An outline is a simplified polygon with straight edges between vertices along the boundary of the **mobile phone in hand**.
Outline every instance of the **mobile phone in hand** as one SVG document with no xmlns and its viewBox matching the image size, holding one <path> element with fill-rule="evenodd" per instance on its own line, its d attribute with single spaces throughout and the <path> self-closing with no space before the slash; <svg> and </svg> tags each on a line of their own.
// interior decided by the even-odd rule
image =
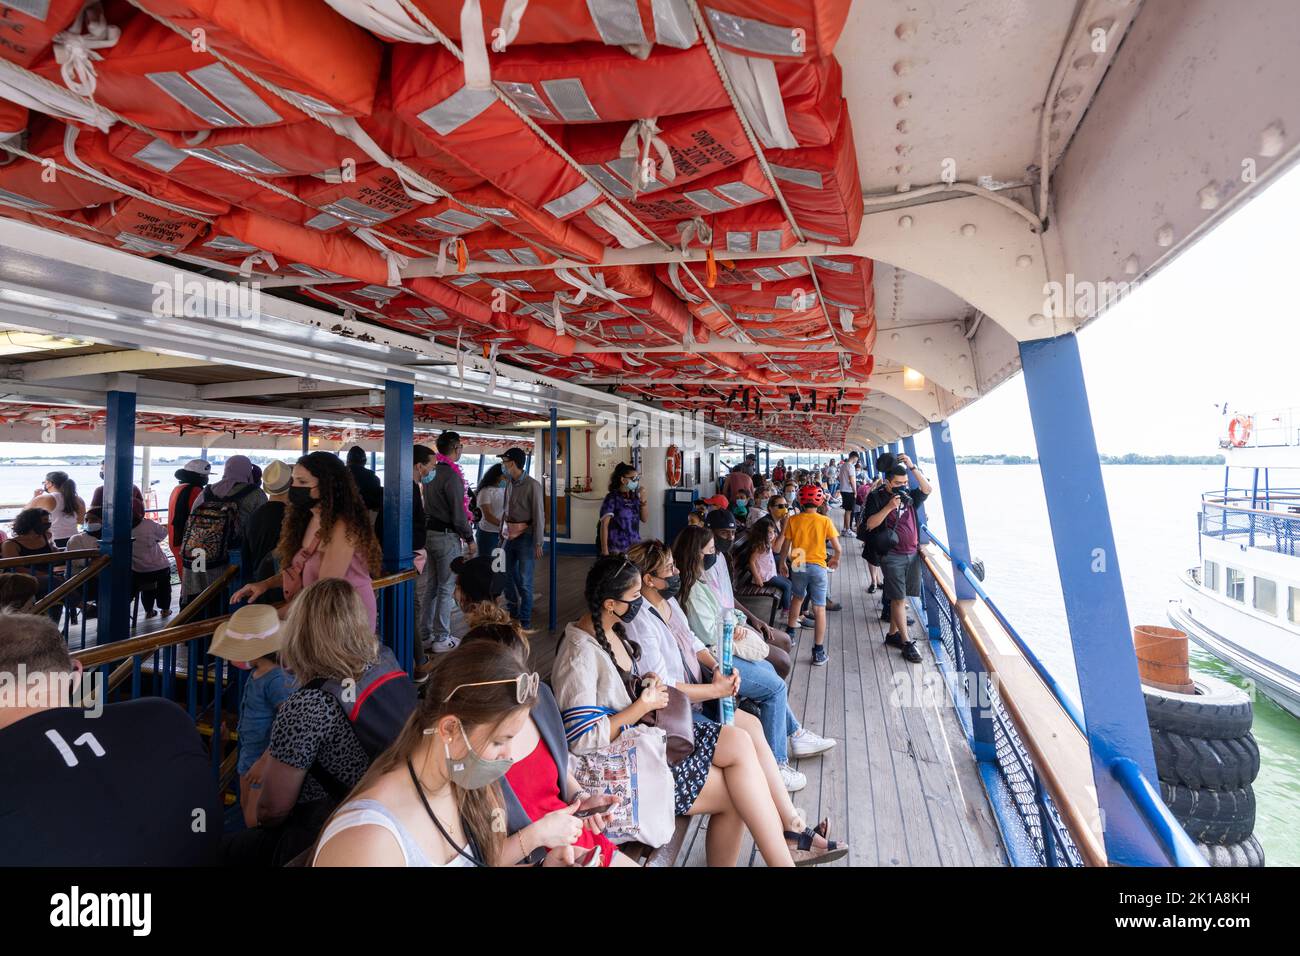
<svg viewBox="0 0 1300 956">
<path fill-rule="evenodd" d="M 619 800 L 615 797 L 607 795 L 603 797 L 598 796 L 591 798 L 592 805 L 581 808 L 574 813 L 575 818 L 584 819 L 612 808 Z"/>
</svg>

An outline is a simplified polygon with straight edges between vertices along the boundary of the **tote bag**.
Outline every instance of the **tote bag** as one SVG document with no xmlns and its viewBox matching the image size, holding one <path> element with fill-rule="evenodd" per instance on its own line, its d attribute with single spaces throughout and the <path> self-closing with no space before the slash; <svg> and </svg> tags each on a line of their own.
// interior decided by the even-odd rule
<svg viewBox="0 0 1300 956">
<path fill-rule="evenodd" d="M 624 730 L 612 744 L 595 752 L 573 757 L 571 768 L 576 779 L 583 788 L 595 795 L 608 794 L 618 797 L 621 802 L 610 812 L 611 824 L 604 834 L 614 843 L 639 842 L 656 849 L 670 842 L 675 830 L 674 808 L 675 804 L 674 781 L 666 757 L 666 738 L 663 730 L 638 724 Z"/>
</svg>

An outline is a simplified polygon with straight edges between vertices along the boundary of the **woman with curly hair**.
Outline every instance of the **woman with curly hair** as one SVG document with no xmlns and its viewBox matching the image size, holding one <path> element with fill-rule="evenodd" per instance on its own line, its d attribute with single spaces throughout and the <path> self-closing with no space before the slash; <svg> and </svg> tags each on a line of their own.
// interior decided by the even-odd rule
<svg viewBox="0 0 1300 956">
<path fill-rule="evenodd" d="M 272 588 L 280 587 L 290 602 L 300 592 L 322 578 L 343 578 L 355 588 L 366 610 L 372 630 L 377 618 L 376 600 L 371 579 L 380 572 L 381 552 L 370 518 L 354 480 L 341 460 L 329 452 L 315 452 L 301 457 L 293 467 L 288 509 L 283 522 L 277 551 L 281 572 L 273 577 L 244 586 L 232 598 L 232 602 L 253 601 Z"/>
</svg>

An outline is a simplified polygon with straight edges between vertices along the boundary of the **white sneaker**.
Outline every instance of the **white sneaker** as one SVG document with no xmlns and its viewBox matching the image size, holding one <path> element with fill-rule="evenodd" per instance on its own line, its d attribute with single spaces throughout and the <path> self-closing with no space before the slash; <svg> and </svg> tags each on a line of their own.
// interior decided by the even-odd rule
<svg viewBox="0 0 1300 956">
<path fill-rule="evenodd" d="M 788 792 L 796 792 L 801 790 L 807 786 L 807 779 L 805 775 L 793 768 L 788 763 L 780 765 L 779 770 L 783 784 Z"/>
<path fill-rule="evenodd" d="M 432 642 L 431 649 L 434 654 L 440 654 L 449 652 L 457 648 L 461 642 L 460 639 L 450 635 L 439 639 Z"/>
<path fill-rule="evenodd" d="M 818 755 L 833 748 L 836 744 L 835 740 L 822 737 L 802 726 L 796 733 L 789 738 L 791 755 L 800 758 Z"/>
</svg>

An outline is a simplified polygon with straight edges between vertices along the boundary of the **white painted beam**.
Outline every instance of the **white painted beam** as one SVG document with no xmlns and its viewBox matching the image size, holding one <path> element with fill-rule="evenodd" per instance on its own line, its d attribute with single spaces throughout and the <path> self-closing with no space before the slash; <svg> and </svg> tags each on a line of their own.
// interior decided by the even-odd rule
<svg viewBox="0 0 1300 956">
<path fill-rule="evenodd" d="M 201 359 L 128 349 L 119 351 L 51 359 L 22 363 L 10 363 L 3 368 L 4 376 L 35 382 L 123 372 L 145 373 L 149 371 L 209 365 Z"/>
</svg>

